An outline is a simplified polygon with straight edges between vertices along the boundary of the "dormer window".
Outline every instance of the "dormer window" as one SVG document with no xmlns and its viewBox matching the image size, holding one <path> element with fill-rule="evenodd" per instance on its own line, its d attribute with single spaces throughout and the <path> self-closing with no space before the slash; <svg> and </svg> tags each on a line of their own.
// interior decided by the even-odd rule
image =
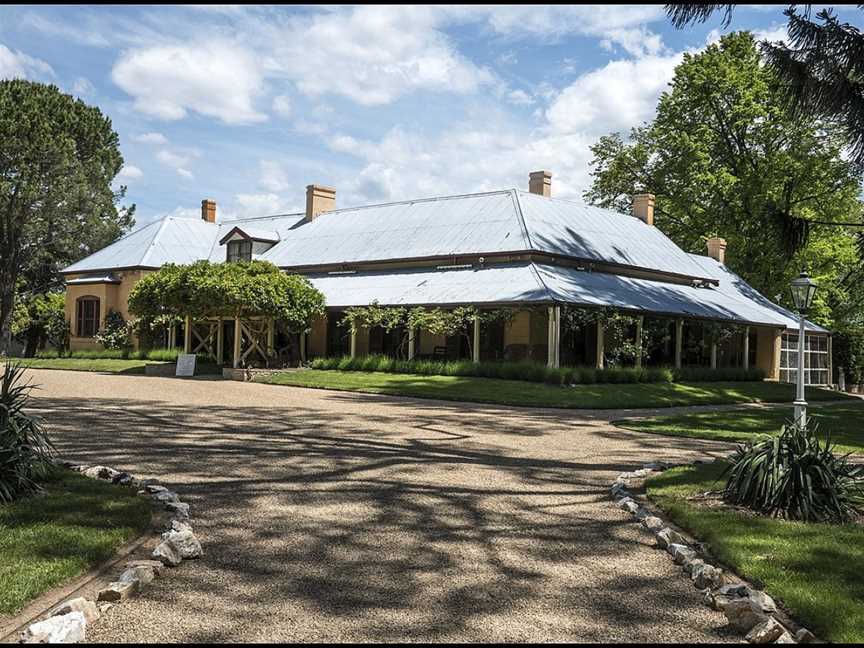
<svg viewBox="0 0 864 648">
<path fill-rule="evenodd" d="M 232 240 L 227 243 L 227 262 L 234 262 L 245 261 L 247 262 L 252 260 L 252 252 L 253 244 L 251 240 Z"/>
</svg>

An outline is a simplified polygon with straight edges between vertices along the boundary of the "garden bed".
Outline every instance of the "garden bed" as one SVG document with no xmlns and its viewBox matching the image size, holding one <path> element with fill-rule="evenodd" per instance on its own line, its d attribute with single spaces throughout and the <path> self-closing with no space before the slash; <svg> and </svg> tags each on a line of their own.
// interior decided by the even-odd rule
<svg viewBox="0 0 864 648">
<path fill-rule="evenodd" d="M 714 498 L 701 496 L 706 492 L 719 490 L 723 484 L 718 480 L 727 463 L 716 463 L 675 468 L 649 478 L 646 484 L 646 495 L 677 524 L 706 544 L 712 555 L 747 579 L 759 584 L 784 606 L 787 611 L 822 638 L 835 642 L 864 642 L 864 587 L 860 575 L 864 569 L 864 527 L 859 524 L 840 525 L 793 522 L 759 516 L 717 503 Z"/>
<path fill-rule="evenodd" d="M 56 469 L 42 483 L 43 493 L 0 506 L 0 616 L 14 614 L 28 602 L 42 593 L 82 574 L 92 567 L 111 558 L 124 543 L 146 531 L 151 519 L 151 502 L 137 496 L 134 490 L 121 488 L 64 470 Z"/>
</svg>

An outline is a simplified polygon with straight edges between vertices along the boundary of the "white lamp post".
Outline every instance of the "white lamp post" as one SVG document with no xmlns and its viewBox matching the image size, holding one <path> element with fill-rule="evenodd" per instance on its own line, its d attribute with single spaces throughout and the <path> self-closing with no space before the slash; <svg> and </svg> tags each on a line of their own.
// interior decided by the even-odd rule
<svg viewBox="0 0 864 648">
<path fill-rule="evenodd" d="M 791 282 L 791 290 L 794 303 L 799 314 L 798 366 L 797 377 L 797 394 L 794 403 L 794 415 L 796 423 L 803 427 L 807 425 L 804 377 L 805 329 L 805 317 L 811 306 L 818 285 L 810 279 L 807 271 L 802 271 L 798 277 Z"/>
</svg>

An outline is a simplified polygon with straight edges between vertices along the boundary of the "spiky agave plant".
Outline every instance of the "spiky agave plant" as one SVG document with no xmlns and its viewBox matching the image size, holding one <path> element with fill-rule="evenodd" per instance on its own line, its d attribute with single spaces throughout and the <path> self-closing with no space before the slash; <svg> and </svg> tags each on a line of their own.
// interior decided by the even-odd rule
<svg viewBox="0 0 864 648">
<path fill-rule="evenodd" d="M 820 442 L 816 435 L 817 425 L 803 426 L 788 421 L 778 436 L 766 438 L 752 445 L 739 446 L 731 464 L 724 473 L 728 478 L 723 495 L 725 502 L 746 507 L 762 514 L 794 520 L 826 522 L 846 522 L 859 513 L 864 502 L 864 471 L 849 464 L 849 454 L 837 457 L 829 435 L 824 442 Z"/>
<path fill-rule="evenodd" d="M 9 502 L 18 497 L 38 490 L 37 480 L 48 471 L 50 457 L 55 451 L 39 418 L 27 414 L 25 410 L 30 400 L 30 393 L 35 386 L 23 380 L 24 368 L 19 365 L 6 362 L 0 379 L 0 502 Z"/>
</svg>

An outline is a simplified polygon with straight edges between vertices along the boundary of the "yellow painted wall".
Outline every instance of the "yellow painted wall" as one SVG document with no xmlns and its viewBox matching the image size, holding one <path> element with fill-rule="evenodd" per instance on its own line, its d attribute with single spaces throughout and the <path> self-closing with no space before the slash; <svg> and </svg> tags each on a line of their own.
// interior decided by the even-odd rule
<svg viewBox="0 0 864 648">
<path fill-rule="evenodd" d="M 519 311 L 505 327 L 504 334 L 504 343 L 505 347 L 512 344 L 530 344 L 531 338 L 531 328 L 530 313 L 526 311 Z"/>
<path fill-rule="evenodd" d="M 310 331 L 307 337 L 307 357 L 313 357 L 319 356 L 322 357 L 326 355 L 327 319 L 326 314 L 313 320 Z"/>
<path fill-rule="evenodd" d="M 767 380 L 779 380 L 780 374 L 780 366 L 781 344 L 782 329 L 778 328 L 756 327 L 756 367 L 765 371 Z"/>
<path fill-rule="evenodd" d="M 420 331 L 419 335 L 420 341 L 419 347 L 417 351 L 418 354 L 427 355 L 432 355 L 436 346 L 446 346 L 446 337 L 443 335 L 434 335 L 426 331 Z"/>
<path fill-rule="evenodd" d="M 121 314 L 125 320 L 129 321 L 128 301 L 129 295 L 134 286 L 148 271 L 132 270 L 134 271 L 115 272 L 114 276 L 121 280 L 119 284 L 108 283 L 75 285 L 67 285 L 66 296 L 65 314 L 71 328 L 70 345 L 71 350 L 94 350 L 102 348 L 93 338 L 78 337 L 76 315 L 76 303 L 79 298 L 85 296 L 93 296 L 100 299 L 100 326 L 104 323 L 105 317 L 109 310 L 113 310 Z M 138 338 L 133 338 L 134 348 L 138 347 Z M 82 275 L 69 275 L 66 280 L 76 278 Z"/>
</svg>

